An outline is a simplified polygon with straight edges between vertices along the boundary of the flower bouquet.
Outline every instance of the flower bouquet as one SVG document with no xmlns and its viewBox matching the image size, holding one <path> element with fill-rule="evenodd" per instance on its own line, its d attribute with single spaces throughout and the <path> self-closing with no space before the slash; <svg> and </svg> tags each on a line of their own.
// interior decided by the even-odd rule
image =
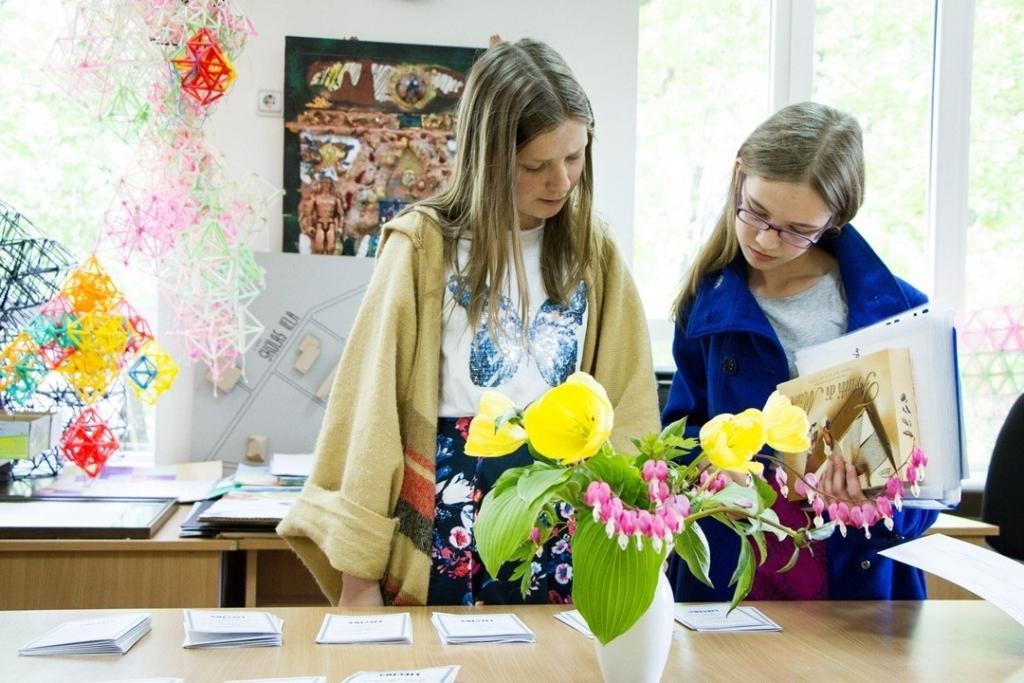
<svg viewBox="0 0 1024 683">
<path fill-rule="evenodd" d="M 586 373 L 576 373 L 522 411 L 499 392 L 486 391 L 469 429 L 465 453 L 481 457 L 501 457 L 528 443 L 534 460 L 529 466 L 507 469 L 483 501 L 474 529 L 479 556 L 493 577 L 508 561 L 516 564 L 510 580 L 520 580 L 524 595 L 530 588 L 534 555 L 565 525 L 572 536 L 573 602 L 600 643 L 605 645 L 631 628 L 651 605 L 668 552 L 674 548 L 696 578 L 709 585 L 710 548 L 697 520 L 708 516 L 719 520 L 741 536 L 740 552 L 731 585 L 733 608 L 746 596 L 752 586 L 757 562 L 766 559 L 766 534 L 792 538 L 795 550 L 783 572 L 794 566 L 801 549 L 847 525 L 867 527 L 883 518 L 891 525 L 892 495 L 858 506 L 837 502 L 830 505 L 830 522 L 824 522 L 825 505 L 812 478 L 794 479 L 794 489 L 809 499 L 815 516 L 802 529 L 785 526 L 771 508 L 778 493 L 761 475 L 764 465 L 755 456 L 776 464 L 776 481 L 784 490 L 788 481 L 780 457 L 760 453 L 765 446 L 780 452 L 802 452 L 810 447 L 807 415 L 781 394 L 773 393 L 763 408 L 716 416 L 700 428 L 701 457 L 692 457 L 699 440 L 685 437 L 685 418 L 668 426 L 660 433 L 633 440 L 636 455 L 618 454 L 609 442 L 614 412 L 604 388 Z M 555 512 L 557 503 L 568 503 L 576 512 L 567 522 Z M 923 466 L 918 458 L 916 480 Z"/>
</svg>

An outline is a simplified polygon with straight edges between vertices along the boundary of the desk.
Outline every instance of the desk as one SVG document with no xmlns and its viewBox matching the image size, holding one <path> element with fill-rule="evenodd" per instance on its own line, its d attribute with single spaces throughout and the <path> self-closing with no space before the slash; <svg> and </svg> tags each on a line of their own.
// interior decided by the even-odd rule
<svg viewBox="0 0 1024 683">
<path fill-rule="evenodd" d="M 245 602 L 246 607 L 261 605 L 279 605 L 322 604 L 326 602 L 299 559 L 291 552 L 283 539 L 272 536 L 239 540 L 239 548 L 247 550 Z M 998 535 L 999 530 L 996 526 L 940 512 L 936 522 L 925 534 L 940 533 L 979 545 L 985 545 L 985 538 Z M 929 598 L 940 599 L 978 599 L 975 595 L 937 576 L 925 574 Z M 849 533 L 862 533 L 856 529 Z"/>
<path fill-rule="evenodd" d="M 214 607 L 221 605 L 221 588 L 224 583 L 244 583 L 244 606 L 273 606 L 326 605 L 326 601 L 311 576 L 283 539 L 272 535 L 231 538 L 178 538 L 178 530 L 190 508 L 182 505 L 152 539 L 100 540 L 22 540 L 0 539 L 0 610 L 117 608 Z M 937 522 L 928 533 L 942 533 L 983 546 L 986 537 L 998 534 L 998 527 L 941 513 Z M 934 576 L 926 575 L 930 597 L 941 599 L 976 598 L 973 594 Z M 224 571 L 225 558 L 244 553 L 245 571 L 236 575 Z"/>
<path fill-rule="evenodd" d="M 69 539 L 0 539 L 0 610 L 83 608 L 217 607 L 220 603 L 222 553 L 237 549 L 235 540 L 178 538 L 178 529 L 189 513 L 189 507 L 180 507 L 151 539 L 95 540 Z"/>
<path fill-rule="evenodd" d="M 17 647 L 66 620 L 96 616 L 96 612 L 48 611 L 6 613 L 0 625 L 0 669 L 6 679 L 22 683 L 174 676 L 191 683 L 220 683 L 227 679 L 323 675 L 333 683 L 356 671 L 420 668 L 450 664 L 461 665 L 460 682 L 601 681 L 591 641 L 552 618 L 558 606 L 512 607 L 537 636 L 536 644 L 474 645 L 442 646 L 429 622 L 430 608 L 408 608 L 413 617 L 414 645 L 328 646 L 313 643 L 323 617 L 329 608 L 278 608 L 271 611 L 285 620 L 283 647 L 218 650 L 184 650 L 181 610 L 152 610 L 152 631 L 123 656 L 18 657 Z M 784 629 L 777 633 L 692 633 L 678 626 L 663 681 L 736 680 L 895 681 L 1009 680 L 1024 678 L 1024 627 L 984 601 L 926 601 L 922 602 L 876 602 L 754 603 Z M 476 608 L 480 611 L 508 611 L 497 608 Z"/>
</svg>

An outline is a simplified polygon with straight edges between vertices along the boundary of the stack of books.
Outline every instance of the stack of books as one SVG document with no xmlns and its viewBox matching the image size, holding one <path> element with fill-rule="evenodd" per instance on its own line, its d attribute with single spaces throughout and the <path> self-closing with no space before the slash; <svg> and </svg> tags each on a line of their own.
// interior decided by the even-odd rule
<svg viewBox="0 0 1024 683">
<path fill-rule="evenodd" d="M 350 615 L 329 614 L 325 616 L 322 626 L 316 638 L 316 643 L 327 644 L 381 643 L 413 644 L 410 613 L 394 614 Z"/>
<path fill-rule="evenodd" d="M 180 528 L 179 536 L 251 535 L 258 533 L 272 534 L 277 525 L 287 513 L 299 495 L 299 489 L 281 488 L 276 490 L 231 490 L 220 499 L 197 502 Z"/>
<path fill-rule="evenodd" d="M 182 647 L 189 649 L 200 648 L 254 647 L 280 646 L 282 642 L 282 632 L 283 620 L 268 612 L 255 612 L 208 610 L 185 610 L 184 617 L 185 639 Z"/>
<path fill-rule="evenodd" d="M 64 623 L 19 649 L 19 654 L 29 656 L 43 655 L 114 654 L 124 654 L 143 636 L 150 631 L 150 613 L 134 613 L 70 621 Z"/>
<path fill-rule="evenodd" d="M 291 454 L 275 453 L 273 457 L 270 472 L 274 475 L 281 486 L 302 487 L 309 476 L 314 462 L 314 454 Z"/>
<path fill-rule="evenodd" d="M 443 643 L 448 644 L 481 643 L 533 643 L 536 639 L 534 634 L 516 615 L 509 613 L 492 614 L 488 613 L 478 614 L 454 614 L 435 612 L 432 616 L 431 621 Z"/>
</svg>

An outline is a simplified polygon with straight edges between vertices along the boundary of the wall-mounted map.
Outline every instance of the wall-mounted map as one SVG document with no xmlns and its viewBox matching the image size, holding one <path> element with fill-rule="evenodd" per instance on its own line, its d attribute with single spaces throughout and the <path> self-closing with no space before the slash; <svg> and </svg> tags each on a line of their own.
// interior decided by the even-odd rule
<svg viewBox="0 0 1024 683">
<path fill-rule="evenodd" d="M 231 381 L 220 380 L 216 393 L 202 365 L 195 366 L 192 424 L 192 460 L 222 460 L 226 462 L 269 462 L 273 453 L 312 453 L 322 420 L 330 383 L 372 274 L 374 259 L 349 258 L 344 266 L 335 258 L 275 253 L 256 253 L 256 260 L 265 270 L 266 289 L 252 304 L 252 313 L 266 326 L 263 334 L 245 356 L 245 372 L 243 376 L 226 375 Z"/>
</svg>

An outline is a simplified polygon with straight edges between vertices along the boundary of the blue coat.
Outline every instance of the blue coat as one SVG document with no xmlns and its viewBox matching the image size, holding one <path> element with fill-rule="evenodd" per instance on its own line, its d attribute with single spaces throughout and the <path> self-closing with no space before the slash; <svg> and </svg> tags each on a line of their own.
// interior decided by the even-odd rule
<svg viewBox="0 0 1024 683">
<path fill-rule="evenodd" d="M 749 407 L 761 407 L 778 383 L 789 379 L 787 360 L 777 336 L 747 285 L 747 265 L 741 254 L 720 273 L 708 276 L 697 295 L 677 321 L 673 346 L 676 370 L 662 418 L 664 425 L 688 415 L 687 436 L 695 436 L 709 417 L 725 412 L 738 413 Z M 922 572 L 878 555 L 879 551 L 920 535 L 935 521 L 938 512 L 905 509 L 895 515 L 892 533 L 879 523 L 872 528 L 872 539 L 866 539 L 862 531 L 851 530 L 844 539 L 837 532 L 827 542 L 828 592 L 831 599 L 923 599 L 926 591 Z M 822 240 L 820 244 L 837 258 L 849 310 L 848 331 L 858 329 L 927 302 L 926 296 L 892 274 L 859 233 L 847 224 L 837 236 Z M 716 520 L 707 519 L 700 521 L 713 551 L 709 576 L 716 588 L 710 589 L 690 575 L 684 562 L 673 554 L 668 574 L 679 601 L 724 601 L 731 598 L 732 588 L 728 586 L 739 550 L 738 536 Z"/>
</svg>

